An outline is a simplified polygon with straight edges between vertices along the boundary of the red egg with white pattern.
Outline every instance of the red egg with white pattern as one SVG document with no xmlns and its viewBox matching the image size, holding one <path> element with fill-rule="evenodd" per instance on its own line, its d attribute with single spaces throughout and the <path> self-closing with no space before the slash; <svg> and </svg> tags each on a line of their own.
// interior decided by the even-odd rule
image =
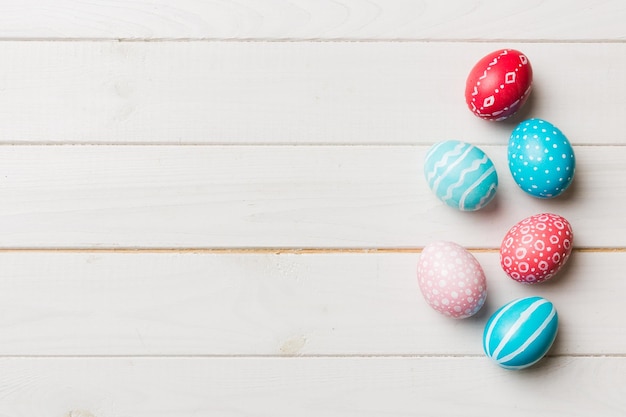
<svg viewBox="0 0 626 417">
<path fill-rule="evenodd" d="M 573 233 L 570 223 L 562 216 L 550 213 L 544 213 L 534 215 L 520 221 L 507 232 L 502 242 L 500 250 L 500 259 L 502 268 L 510 278 L 523 283 L 541 283 L 553 277 L 566 263 L 572 251 L 573 239 Z"/>
<path fill-rule="evenodd" d="M 509 49 L 502 49 L 491 53 L 482 58 L 471 70 L 466 82 L 465 98 L 469 109 L 477 116 L 490 121 L 498 121 L 506 119 L 518 111 L 525 103 L 532 89 L 532 68 L 527 56 L 517 50 Z"/>
</svg>

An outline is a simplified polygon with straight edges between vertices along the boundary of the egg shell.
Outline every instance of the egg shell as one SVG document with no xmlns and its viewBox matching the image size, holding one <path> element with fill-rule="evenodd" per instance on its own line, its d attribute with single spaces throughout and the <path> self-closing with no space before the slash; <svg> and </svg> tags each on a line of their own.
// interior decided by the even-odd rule
<svg viewBox="0 0 626 417">
<path fill-rule="evenodd" d="M 470 110 L 477 116 L 487 120 L 496 121 L 504 120 L 519 110 L 525 103 L 531 91 L 533 74 L 531 65 L 527 57 L 519 51 L 511 49 L 504 49 L 490 53 L 477 62 L 468 75 L 465 93 L 466 102 Z"/>
<path fill-rule="evenodd" d="M 486 300 L 487 288 L 485 275 L 481 266 L 474 256 L 463 247 L 453 242 L 438 241 L 427 245 L 421 253 L 417 268 L 417 275 L 419 287 L 427 303 L 435 310 L 449 317 L 460 319 L 470 317 L 480 310 Z"/>
<path fill-rule="evenodd" d="M 535 296 L 514 300 L 504 305 L 495 312 L 486 323 L 483 334 L 483 349 L 486 355 L 502 367 L 508 369 L 521 369 L 526 368 L 536 363 L 548 352 L 556 337 L 558 329 L 558 315 L 553 303 L 544 298 Z"/>
<path fill-rule="evenodd" d="M 568 188 L 574 178 L 575 168 L 575 156 L 573 148 L 565 135 L 554 125 L 542 119 L 535 118 L 521 122 L 513 131 L 508 142 L 508 162 L 510 171 L 515 181 L 520 188 L 532 196 L 540 198 L 552 198 L 559 195 Z"/>
<path fill-rule="evenodd" d="M 431 147 L 425 158 L 424 169 L 424 174 L 429 186 L 438 198 L 448 205 L 463 211 L 473 211 L 481 209 L 489 203 L 495 196 L 498 184 L 498 177 L 493 162 L 480 148 L 465 142 L 454 140 L 449 140 L 437 143 Z"/>
<path fill-rule="evenodd" d="M 513 226 L 506 234 L 503 239 L 500 250 L 500 256 L 501 266 L 507 275 L 518 282 L 527 283 L 541 283 L 553 277 L 566 263 L 570 256 L 573 245 L 573 233 L 570 223 L 562 216 L 550 213 L 541 213 L 524 219 Z"/>
</svg>

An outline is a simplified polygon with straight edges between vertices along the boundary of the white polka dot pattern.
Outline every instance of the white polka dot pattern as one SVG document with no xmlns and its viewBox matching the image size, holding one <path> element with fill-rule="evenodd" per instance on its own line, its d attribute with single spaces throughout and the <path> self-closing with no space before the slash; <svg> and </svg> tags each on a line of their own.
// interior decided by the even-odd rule
<svg viewBox="0 0 626 417">
<path fill-rule="evenodd" d="M 425 299 L 432 308 L 445 315 L 454 318 L 467 318 L 478 312 L 486 300 L 486 279 L 482 268 L 474 256 L 462 247 L 452 242 L 435 242 L 426 246 L 423 250 L 419 260 L 417 270 L 418 284 Z"/>
<path fill-rule="evenodd" d="M 524 283 L 539 283 L 551 278 L 561 269 L 568 259 L 572 251 L 573 235 L 570 223 L 564 217 L 554 214 L 544 213 L 529 217 L 519 222 L 508 231 L 502 242 L 500 252 L 501 266 L 508 276 L 517 281 Z"/>
<path fill-rule="evenodd" d="M 573 148 L 569 141 L 561 131 L 549 122 L 536 118 L 521 122 L 512 133 L 508 145 L 508 160 L 510 172 L 518 186 L 530 195 L 541 198 L 552 198 L 557 196 L 567 189 L 573 180 L 575 168 L 575 157 Z"/>
</svg>

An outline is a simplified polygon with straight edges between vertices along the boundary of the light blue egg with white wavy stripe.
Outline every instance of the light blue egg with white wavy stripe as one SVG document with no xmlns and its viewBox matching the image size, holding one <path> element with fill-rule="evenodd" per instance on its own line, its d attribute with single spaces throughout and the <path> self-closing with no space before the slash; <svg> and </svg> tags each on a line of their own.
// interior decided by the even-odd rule
<svg viewBox="0 0 626 417">
<path fill-rule="evenodd" d="M 494 165 L 491 160 L 480 148 L 465 142 L 453 140 L 448 140 L 434 144 L 425 157 L 424 174 L 429 186 L 438 198 L 448 205 L 463 211 L 473 211 L 481 209 L 489 203 L 495 196 L 498 184 L 498 177 Z"/>
<path fill-rule="evenodd" d="M 553 303 L 542 297 L 535 296 L 514 300 L 504 305 L 491 316 L 485 327 L 483 335 L 483 347 L 485 354 L 503 368 L 510 369 L 521 369 L 529 367 L 539 361 L 548 351 L 554 342 L 558 329 L 558 315 Z"/>
</svg>

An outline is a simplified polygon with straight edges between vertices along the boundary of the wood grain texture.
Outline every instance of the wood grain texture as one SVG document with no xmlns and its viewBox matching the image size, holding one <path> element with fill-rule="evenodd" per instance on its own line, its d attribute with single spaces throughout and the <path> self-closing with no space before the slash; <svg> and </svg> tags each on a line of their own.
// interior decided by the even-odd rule
<svg viewBox="0 0 626 417">
<path fill-rule="evenodd" d="M 567 267 L 553 280 L 541 285 L 522 285 L 508 278 L 501 269 L 498 253 L 475 253 L 488 278 L 488 301 L 479 314 L 467 320 L 451 320 L 429 309 L 419 292 L 415 272 L 418 254 L 227 255 L 181 254 L 109 254 L 1 253 L 0 302 L 4 312 L 0 318 L 0 356 L 83 355 L 130 355 L 291 356 L 482 355 L 482 332 L 487 319 L 500 306 L 518 297 L 540 295 L 552 300 L 560 313 L 560 331 L 550 355 L 626 355 L 624 316 L 617 313 L 626 288 L 622 267 L 626 261 L 626 253 L 574 253 Z"/>
<path fill-rule="evenodd" d="M 6 0 L 0 6 L 0 417 L 230 416 L 624 416 L 626 412 L 626 343 L 622 312 L 626 241 L 623 115 L 626 92 L 626 8 L 622 1 L 564 1 L 250 0 L 56 0 Z M 513 184 L 506 165 L 505 145 L 516 123 L 527 117 L 543 117 L 561 128 L 576 147 L 577 172 L 572 188 L 558 200 L 540 201 L 526 196 Z M 504 302 L 526 295 L 544 295 L 558 306 L 561 328 L 549 356 L 528 371 L 507 372 L 488 361 L 481 352 L 481 333 L 488 316 Z M 486 306 L 476 317 L 463 321 L 448 320 L 428 308 L 417 289 L 415 270 L 419 248 L 437 238 L 471 247 L 487 273 L 489 294 Z M 481 145 L 494 161 L 501 179 L 497 198 L 485 211 L 461 214 L 442 205 L 428 190 L 422 174 L 422 159 L 432 142 L 456 138 Z M 572 221 L 577 249 L 558 278 L 539 286 L 523 286 L 503 276 L 495 249 L 508 228 L 523 217 L 543 211 L 557 212 Z M 507 123 L 488 123 L 474 117 L 465 106 L 463 95 L 466 73 L 480 57 L 503 46 L 519 49 L 529 56 L 535 72 L 534 90 L 524 111 Z"/>
<path fill-rule="evenodd" d="M 0 3 L 0 38 L 19 39 L 200 39 L 259 39 L 282 40 L 318 39 L 327 40 L 342 39 L 359 40 L 382 39 L 468 39 L 483 40 L 506 39 L 561 40 L 625 40 L 622 25 L 626 18 L 626 11 L 621 1 L 570 1 L 565 3 L 557 0 L 517 2 L 487 1 L 442 1 L 432 0 L 416 2 L 404 0 L 302 0 L 290 1 L 248 0 L 209 2 L 198 0 L 165 0 L 131 1 L 109 0 L 90 2 L 71 0 L 11 0 Z"/>
<path fill-rule="evenodd" d="M 220 42 L 210 43 L 167 42 L 142 43 L 90 42 L 0 42 L 0 73 L 0 143 L 34 143 L 301 144 L 427 144 L 446 139 L 460 139 L 479 144 L 505 144 L 516 123 L 528 117 L 541 117 L 559 126 L 574 144 L 623 144 L 623 108 L 619 99 L 626 96 L 626 43 L 596 44 L 530 43 L 361 43 Z M 477 118 L 466 108 L 464 93 L 466 76 L 479 58 L 500 47 L 517 47 L 529 56 L 535 70 L 534 91 L 520 114 L 508 122 L 492 123 Z"/>
<path fill-rule="evenodd" d="M 378 416 L 382 415 L 477 416 L 525 416 L 537 414 L 561 417 L 600 415 L 607 417 L 622 417 L 626 411 L 626 358 L 552 358 L 525 372 L 513 372 L 502 370 L 484 358 L 312 358 L 274 359 L 244 358 L 186 359 L 94 358 L 90 359 L 1 359 L 0 387 L 5 387 L 0 404 L 0 414 L 15 417 L 46 415 L 80 417 L 153 416 L 293 416 Z"/>
<path fill-rule="evenodd" d="M 469 247 L 497 248 L 509 228 L 525 217 L 548 210 L 565 216 L 573 225 L 576 245 L 580 247 L 626 247 L 624 234 L 614 232 L 626 228 L 621 205 L 626 189 L 626 179 L 622 174 L 626 147 L 576 147 L 577 170 L 573 185 L 564 195 L 552 200 L 535 199 L 522 192 L 513 181 L 506 162 L 506 147 L 482 147 L 493 160 L 499 173 L 500 183 L 496 199 L 486 209 L 476 212 L 460 212 L 441 203 L 427 186 L 422 169 L 427 146 L 304 146 L 191 146 L 19 146 L 3 147 L 0 153 L 0 197 L 3 203 L 0 207 L 0 248 L 60 248 L 123 247 L 188 248 L 200 247 L 233 248 L 291 247 L 382 248 L 421 247 L 437 239 L 452 240 Z"/>
</svg>

